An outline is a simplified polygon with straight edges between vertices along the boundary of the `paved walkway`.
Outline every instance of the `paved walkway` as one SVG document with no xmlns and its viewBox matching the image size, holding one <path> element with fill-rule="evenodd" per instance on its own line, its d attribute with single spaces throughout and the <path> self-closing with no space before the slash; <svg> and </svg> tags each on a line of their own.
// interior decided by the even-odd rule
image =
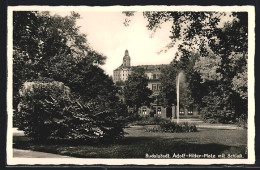
<svg viewBox="0 0 260 170">
<path fill-rule="evenodd" d="M 74 157 L 65 156 L 56 154 L 41 152 L 29 150 L 15 149 L 13 147 L 13 157 L 18 158 L 72 158 Z M 13 128 L 13 136 L 24 136 L 24 132 L 17 129 L 18 128 Z"/>
<path fill-rule="evenodd" d="M 206 123 L 203 121 L 199 119 L 193 118 L 189 119 L 180 119 L 179 121 L 180 123 L 187 122 L 191 124 L 195 124 L 197 128 L 201 128 L 214 129 L 229 130 L 240 129 L 244 129 L 241 127 L 236 126 L 238 125 L 232 124 L 222 124 L 218 123 L 214 124 Z M 172 121 L 176 122 L 177 120 L 175 119 Z"/>
<path fill-rule="evenodd" d="M 24 132 L 20 130 L 17 129 L 19 128 L 13 128 L 13 136 L 24 136 Z"/>
<path fill-rule="evenodd" d="M 13 150 L 13 157 L 16 158 L 74 158 L 72 157 L 59 155 L 57 154 L 47 153 L 35 151 L 28 150 L 14 149 Z"/>
<path fill-rule="evenodd" d="M 236 126 L 238 125 L 230 125 L 216 124 L 211 125 L 213 124 L 202 124 L 200 125 L 196 125 L 198 129 L 199 128 L 203 128 L 214 129 L 229 130 L 240 129 L 244 129 L 241 127 Z"/>
</svg>

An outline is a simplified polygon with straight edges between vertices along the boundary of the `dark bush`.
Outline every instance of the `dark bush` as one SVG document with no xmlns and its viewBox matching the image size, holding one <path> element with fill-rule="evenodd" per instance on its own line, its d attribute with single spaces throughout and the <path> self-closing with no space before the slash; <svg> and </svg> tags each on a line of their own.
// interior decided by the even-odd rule
<svg viewBox="0 0 260 170">
<path fill-rule="evenodd" d="M 215 123 L 232 124 L 234 124 L 236 122 L 236 118 L 234 113 L 229 110 L 222 110 L 212 111 L 206 107 L 201 110 L 201 114 L 203 115 L 203 118 L 205 122 L 214 124 Z"/>
<path fill-rule="evenodd" d="M 196 126 L 192 124 L 193 125 L 190 125 L 186 122 L 178 124 L 174 122 L 166 122 L 164 123 L 159 125 L 151 126 L 145 126 L 145 130 L 149 132 L 165 132 L 172 133 L 189 132 L 197 132 L 197 130 Z"/>
<path fill-rule="evenodd" d="M 17 123 L 19 129 L 24 131 L 25 135 L 36 141 L 42 141 L 52 139 L 58 140 L 63 139 L 79 140 L 94 139 L 105 139 L 116 140 L 122 138 L 124 134 L 123 129 L 125 118 L 120 112 L 124 112 L 124 108 L 119 105 L 117 106 L 110 107 L 111 109 L 106 109 L 103 111 L 97 110 L 102 107 L 102 106 L 92 102 L 87 105 L 81 104 L 83 103 L 75 99 L 70 92 L 70 89 L 61 82 L 53 81 L 46 82 L 40 81 L 36 81 L 32 82 L 28 82 L 24 83 L 23 87 L 20 91 L 20 102 L 18 106 L 18 111 L 16 115 Z"/>
<path fill-rule="evenodd" d="M 133 125 L 159 125 L 167 122 L 171 122 L 169 121 L 171 120 L 163 118 L 156 116 L 158 117 L 153 117 L 145 116 L 143 117 L 139 117 L 139 119 L 138 120 L 133 122 L 134 123 L 130 123 Z"/>
<path fill-rule="evenodd" d="M 42 141 L 50 139 L 69 139 L 82 138 L 86 137 L 86 131 L 84 134 L 85 129 L 77 127 L 82 125 L 83 119 L 88 119 L 84 110 L 76 101 L 72 99 L 69 88 L 63 85 L 63 83 L 54 81 L 51 82 L 36 81 L 32 82 L 25 82 L 22 88 L 19 92 L 20 94 L 20 102 L 18 106 L 17 118 L 18 120 L 18 128 L 24 131 L 25 135 L 31 138 L 36 141 Z M 87 128 L 85 124 L 85 128 Z M 79 135 L 78 133 L 82 133 Z"/>
<path fill-rule="evenodd" d="M 248 127 L 247 120 L 247 115 L 243 114 L 238 118 L 237 117 L 236 122 L 237 126 L 241 127 L 245 129 L 249 128 Z"/>
</svg>

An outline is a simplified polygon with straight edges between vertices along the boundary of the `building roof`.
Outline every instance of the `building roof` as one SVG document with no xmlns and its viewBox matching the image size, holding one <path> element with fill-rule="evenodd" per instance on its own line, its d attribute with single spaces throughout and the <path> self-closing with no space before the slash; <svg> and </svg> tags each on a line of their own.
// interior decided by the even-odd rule
<svg viewBox="0 0 260 170">
<path fill-rule="evenodd" d="M 153 71 L 157 69 L 159 71 L 161 71 L 161 68 L 164 68 L 168 66 L 168 64 L 161 64 L 159 65 L 144 65 L 130 66 L 125 66 L 121 65 L 113 71 L 123 70 L 121 69 L 125 68 L 129 68 L 127 69 L 136 68 L 142 68 L 146 71 Z"/>
<path fill-rule="evenodd" d="M 164 68 L 168 66 L 168 64 L 161 64 L 159 65 L 143 65 L 133 66 L 131 67 L 141 68 L 146 69 L 144 70 L 151 71 L 157 69 L 160 71 L 162 67 L 163 68 Z"/>
<path fill-rule="evenodd" d="M 122 63 L 119 67 L 114 70 L 115 71 L 121 70 L 124 69 L 130 69 L 132 67 L 130 66 L 124 66 Z"/>
</svg>

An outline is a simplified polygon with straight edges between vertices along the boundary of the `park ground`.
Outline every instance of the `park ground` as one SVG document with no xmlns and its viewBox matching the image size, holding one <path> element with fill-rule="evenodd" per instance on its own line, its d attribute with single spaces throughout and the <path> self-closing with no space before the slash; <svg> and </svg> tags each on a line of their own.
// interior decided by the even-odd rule
<svg viewBox="0 0 260 170">
<path fill-rule="evenodd" d="M 195 154 L 204 155 L 204 154 L 221 155 L 226 156 L 220 158 L 226 158 L 229 156 L 234 156 L 231 158 L 247 158 L 247 129 L 229 129 L 207 128 L 198 128 L 198 132 L 182 133 L 165 133 L 147 132 L 143 126 L 133 126 L 125 129 L 126 134 L 124 139 L 117 143 L 110 144 L 108 143 L 99 144 L 95 143 L 94 144 L 80 143 L 72 142 L 74 143 L 54 143 L 36 144 L 29 141 L 24 135 L 14 134 L 14 142 L 13 147 L 16 152 L 14 152 L 14 157 L 21 157 L 26 157 L 26 151 L 24 156 L 21 151 L 18 155 L 17 149 L 36 151 L 68 156 L 82 158 L 145 158 L 146 155 L 167 154 L 171 155 L 178 154 Z M 42 157 L 35 152 L 34 157 Z M 47 153 L 46 157 L 48 157 Z"/>
</svg>

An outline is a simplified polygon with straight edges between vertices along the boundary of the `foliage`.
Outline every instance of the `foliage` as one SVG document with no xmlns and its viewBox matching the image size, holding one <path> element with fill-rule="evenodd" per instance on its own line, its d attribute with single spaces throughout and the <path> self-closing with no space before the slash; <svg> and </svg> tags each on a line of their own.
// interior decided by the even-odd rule
<svg viewBox="0 0 260 170">
<path fill-rule="evenodd" d="M 25 82 L 22 89 L 20 91 L 21 101 L 18 106 L 18 118 L 19 124 L 18 128 L 24 131 L 26 135 L 37 141 L 48 140 L 46 139 L 72 138 L 79 137 L 78 135 L 84 136 L 86 133 L 76 134 L 76 124 L 77 122 L 79 127 L 84 124 L 80 124 L 80 118 L 77 119 L 78 114 L 82 114 L 83 111 L 79 105 L 75 101 L 71 100 L 70 91 L 68 87 L 64 86 L 64 83 L 52 81 L 48 82 L 36 82 Z M 84 119 L 84 117 L 81 118 Z"/>
<path fill-rule="evenodd" d="M 18 106 L 19 129 L 24 130 L 25 134 L 35 140 L 40 141 L 44 141 L 50 139 L 83 139 L 83 140 L 96 138 L 113 140 L 120 139 L 123 135 L 124 119 L 119 111 L 124 111 L 124 108 L 115 108 L 116 110 L 112 110 L 101 111 L 96 104 L 90 103 L 86 106 L 83 105 L 81 101 L 75 99 L 72 95 L 69 88 L 62 83 L 61 82 L 45 80 L 46 81 L 40 80 L 41 81 L 25 82 L 23 87 L 20 91 L 21 101 Z M 94 105 L 97 108 L 93 108 Z"/>
<path fill-rule="evenodd" d="M 80 33 L 78 28 L 75 24 L 79 16 L 78 14 L 73 12 L 70 16 L 63 17 L 56 15 L 52 16 L 47 12 L 21 11 L 15 11 L 13 15 L 13 43 L 14 41 L 13 50 L 13 75 L 14 107 L 16 107 L 19 101 L 17 100 L 18 96 L 18 91 L 24 82 L 29 80 L 38 78 L 39 76 L 53 78 L 55 79 L 52 74 L 54 70 L 50 70 L 50 67 L 60 66 L 65 63 L 58 63 L 61 62 L 55 58 L 57 58 L 66 56 L 66 62 L 81 60 L 85 60 L 86 67 L 95 63 L 103 64 L 105 57 L 92 49 L 87 42 L 86 35 Z M 73 70 L 72 75 L 77 70 Z M 68 63 L 62 66 L 67 66 Z M 70 79 L 67 76 L 66 79 Z"/>
<path fill-rule="evenodd" d="M 197 72 L 190 68 L 194 65 L 194 61 L 189 59 L 185 60 L 183 56 L 182 60 L 178 60 L 174 59 L 170 64 L 169 66 L 164 68 L 161 75 L 160 80 L 162 82 L 162 86 L 161 95 L 163 96 L 164 100 L 164 105 L 167 107 L 171 107 L 174 103 L 176 106 L 176 88 L 177 78 L 179 74 L 179 86 L 180 100 L 180 104 L 184 107 L 188 107 L 191 105 L 195 105 L 199 103 L 200 92 L 199 89 L 195 90 L 200 84 L 200 79 L 194 79 L 194 77 L 198 77 Z M 192 54 L 192 56 L 194 55 L 196 54 Z"/>
<path fill-rule="evenodd" d="M 162 72 L 160 77 L 161 85 L 160 97 L 161 97 L 163 101 L 163 105 L 166 107 L 176 103 L 176 83 L 177 71 L 176 66 L 175 68 L 173 64 L 171 64 L 165 68 L 162 69 Z"/>
<path fill-rule="evenodd" d="M 232 81 L 232 87 L 233 85 L 232 89 L 238 93 L 239 93 L 240 97 L 243 99 L 247 99 L 248 96 L 246 95 L 248 94 L 247 91 L 247 82 L 248 84 L 247 78 L 247 74 L 248 76 L 247 72 L 241 72 L 243 73 L 239 73 L 235 76 L 234 77 Z"/>
<path fill-rule="evenodd" d="M 241 116 L 237 118 L 236 123 L 239 127 L 243 127 L 245 129 L 249 128 L 248 127 L 247 119 L 247 115 L 244 114 L 242 115 Z"/>
<path fill-rule="evenodd" d="M 126 106 L 120 102 L 116 94 L 118 89 L 114 85 L 112 80 L 99 66 L 103 64 L 106 57 L 92 49 L 88 43 L 85 35 L 80 33 L 78 27 L 76 27 L 76 21 L 80 16 L 76 13 L 72 12 L 71 16 L 62 17 L 57 15 L 52 15 L 48 12 L 14 11 L 14 41 L 13 58 L 14 63 L 13 68 L 14 84 L 13 88 L 14 94 L 14 109 L 16 109 L 19 102 L 18 92 L 22 87 L 23 83 L 27 82 L 33 82 L 43 77 L 51 79 L 58 82 L 61 82 L 70 89 L 74 99 L 67 103 L 72 110 L 68 111 L 73 113 L 78 111 L 73 100 L 80 101 L 82 108 L 90 110 L 86 112 L 93 121 L 87 122 L 80 128 L 76 128 L 74 133 L 80 133 L 85 134 L 85 129 L 80 129 L 91 125 L 94 132 L 98 133 L 95 135 L 104 138 L 117 139 L 122 137 L 123 133 L 122 129 L 128 120 L 129 116 Z M 44 99 L 49 94 L 34 94 L 43 96 L 38 96 L 40 101 Z M 61 112 L 58 108 L 57 114 Z M 16 110 L 14 117 L 18 114 Z M 80 110 L 77 114 L 81 114 Z M 62 102 L 64 100 L 59 98 Z M 83 135 L 82 138 L 87 137 Z"/>
<path fill-rule="evenodd" d="M 145 116 L 141 117 L 141 115 L 138 120 L 133 122 L 133 123 L 130 124 L 135 125 L 158 125 L 168 122 L 170 122 L 170 119 L 168 119 L 162 118 L 158 116 L 156 117 Z"/>
<path fill-rule="evenodd" d="M 164 22 L 171 22 L 173 26 L 171 32 L 171 43 L 166 46 L 165 50 L 174 47 L 179 47 L 176 56 L 172 62 L 174 67 L 170 67 L 171 71 L 166 71 L 164 76 L 166 83 L 163 83 L 163 89 L 168 89 L 169 93 L 174 93 L 173 89 L 174 87 L 171 83 L 175 78 L 176 72 L 184 71 L 187 78 L 189 90 L 195 104 L 202 110 L 201 114 L 211 114 L 213 118 L 220 117 L 220 121 L 226 122 L 233 121 L 241 115 L 247 114 L 247 68 L 248 46 L 248 14 L 245 12 L 171 12 L 167 11 L 159 12 L 153 12 L 149 11 L 143 13 L 148 22 L 147 28 L 155 32 Z M 167 96 L 167 90 L 164 90 L 164 96 L 168 104 L 175 102 L 173 98 Z"/>
<path fill-rule="evenodd" d="M 164 132 L 173 133 L 190 132 L 197 132 L 197 129 L 195 125 L 190 125 L 186 122 L 178 124 L 174 122 L 166 122 L 164 123 L 163 123 L 158 126 L 147 127 L 146 130 L 146 131 L 151 132 Z"/>
<path fill-rule="evenodd" d="M 148 86 L 148 79 L 144 72 L 144 69 L 140 68 L 133 68 L 131 75 L 129 75 L 128 79 L 125 83 L 124 89 L 123 91 L 125 99 L 126 105 L 135 109 L 135 113 L 137 110 L 137 108 L 139 108 L 144 105 L 149 106 L 152 100 L 149 96 L 153 93 L 152 92 L 147 86 Z"/>
<path fill-rule="evenodd" d="M 132 21 L 128 18 L 135 15 L 133 14 L 136 12 L 132 11 L 124 11 L 122 12 L 126 17 L 123 24 L 126 26 L 129 26 L 129 23 Z"/>
<path fill-rule="evenodd" d="M 194 69 L 195 70 L 199 73 L 203 83 L 207 81 L 220 81 L 222 77 L 221 73 L 217 72 L 218 69 L 220 69 L 221 58 L 220 57 L 213 54 L 214 53 L 208 53 L 210 54 L 206 57 L 201 57 L 195 62 Z"/>
<path fill-rule="evenodd" d="M 186 122 L 177 124 L 175 122 L 171 122 L 171 120 L 170 119 L 166 119 L 158 116 L 159 117 L 152 117 L 147 116 L 143 117 L 140 117 L 139 120 L 138 120 L 134 122 L 130 124 L 132 125 L 139 125 L 144 126 L 145 130 L 145 131 L 152 132 L 171 132 L 169 133 L 177 132 L 175 133 L 184 132 L 196 132 L 197 130 L 196 126 L 194 125 L 190 125 Z"/>
</svg>

